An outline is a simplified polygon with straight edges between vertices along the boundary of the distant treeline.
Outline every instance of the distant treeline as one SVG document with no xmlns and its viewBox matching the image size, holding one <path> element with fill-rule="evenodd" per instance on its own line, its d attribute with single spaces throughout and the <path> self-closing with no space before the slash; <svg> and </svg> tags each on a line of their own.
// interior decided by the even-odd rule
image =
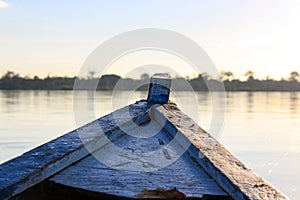
<svg viewBox="0 0 300 200">
<path fill-rule="evenodd" d="M 0 80 L 0 89 L 7 90 L 15 90 L 13 89 L 22 90 L 73 90 L 75 80 L 77 84 L 77 89 L 85 90 L 89 90 L 91 85 L 97 85 L 97 90 L 113 90 L 117 84 L 118 90 L 126 90 L 136 88 L 139 90 L 147 90 L 150 77 L 148 74 L 142 74 L 140 79 L 121 78 L 120 76 L 112 74 L 110 75 L 103 75 L 99 80 L 94 76 L 95 72 L 90 72 L 89 76 L 85 78 L 71 77 L 53 77 L 39 78 L 37 75 L 32 78 L 28 77 L 23 77 L 16 73 L 11 71 L 9 71 L 3 75 Z M 233 72 L 226 71 L 228 72 L 221 72 L 219 81 L 206 74 L 199 74 L 198 77 L 190 79 L 188 78 L 173 78 L 173 86 L 178 90 L 186 90 L 187 83 L 196 91 L 208 91 L 207 85 L 217 86 L 223 83 L 227 91 L 300 91 L 299 73 L 295 71 L 291 72 L 289 79 L 275 80 L 268 77 L 264 80 L 254 79 L 254 72 L 250 71 L 246 72 L 247 80 L 243 81 L 234 78 Z"/>
</svg>

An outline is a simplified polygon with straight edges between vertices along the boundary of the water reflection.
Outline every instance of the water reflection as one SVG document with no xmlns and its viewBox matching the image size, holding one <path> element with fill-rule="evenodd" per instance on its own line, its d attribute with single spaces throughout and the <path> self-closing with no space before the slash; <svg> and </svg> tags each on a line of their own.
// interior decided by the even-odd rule
<svg viewBox="0 0 300 200">
<path fill-rule="evenodd" d="M 247 92 L 247 99 L 246 97 L 247 101 L 247 111 L 248 113 L 252 113 L 253 111 L 253 92 Z"/>
<path fill-rule="evenodd" d="M 2 105 L 0 105 L 4 108 L 4 112 L 7 113 L 12 113 L 16 109 L 16 105 L 18 105 L 19 104 L 21 92 L 19 91 L 2 91 L 1 93 L 2 103 L 1 101 Z"/>
<path fill-rule="evenodd" d="M 299 93 L 297 92 L 290 92 L 290 114 L 299 114 L 299 96 L 298 98 Z"/>
</svg>

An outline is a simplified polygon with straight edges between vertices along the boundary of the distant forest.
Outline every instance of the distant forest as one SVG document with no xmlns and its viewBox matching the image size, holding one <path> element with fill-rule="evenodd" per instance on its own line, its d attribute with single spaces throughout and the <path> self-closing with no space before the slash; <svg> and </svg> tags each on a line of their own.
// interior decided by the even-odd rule
<svg viewBox="0 0 300 200">
<path fill-rule="evenodd" d="M 248 70 L 245 74 L 248 80 L 244 81 L 234 78 L 234 74 L 229 71 L 222 71 L 220 74 L 220 79 L 218 80 L 211 78 L 207 73 L 200 74 L 195 78 L 181 78 L 177 77 L 173 78 L 173 85 L 175 85 L 177 90 L 185 90 L 185 87 L 181 87 L 188 81 L 191 87 L 196 91 L 208 91 L 206 83 L 213 84 L 224 84 L 226 91 L 300 91 L 300 77 L 299 73 L 295 71 L 291 72 L 288 79 L 274 80 L 269 77 L 263 80 L 256 79 L 254 76 L 254 72 Z M 73 90 L 75 80 L 77 80 L 79 88 L 76 89 L 89 90 L 88 85 L 95 83 L 99 80 L 94 76 L 95 72 L 90 72 L 86 78 L 70 77 L 52 77 L 40 78 L 37 76 L 32 77 L 34 78 L 20 76 L 19 74 L 8 70 L 0 79 L 0 89 L 5 90 Z M 147 90 L 150 77 L 148 74 L 142 74 L 140 79 L 123 78 L 117 75 L 112 74 L 108 75 L 104 75 L 100 78 L 97 86 L 97 90 L 113 90 L 118 81 L 121 81 L 117 89 L 126 90 L 131 88 L 135 88 L 139 85 L 144 85 L 138 90 Z"/>
</svg>

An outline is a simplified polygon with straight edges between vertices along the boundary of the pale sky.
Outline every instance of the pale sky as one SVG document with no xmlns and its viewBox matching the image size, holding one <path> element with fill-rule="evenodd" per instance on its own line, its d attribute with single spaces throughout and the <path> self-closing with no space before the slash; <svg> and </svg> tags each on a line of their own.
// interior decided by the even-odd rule
<svg viewBox="0 0 300 200">
<path fill-rule="evenodd" d="M 140 28 L 157 28 L 173 30 L 185 35 L 199 44 L 210 56 L 219 70 L 231 70 L 239 78 L 249 69 L 253 70 L 257 76 L 264 77 L 268 75 L 276 78 L 287 77 L 292 70 L 300 71 L 300 1 L 284 0 L 249 0 L 245 1 L 235 0 L 214 0 L 208 1 L 196 0 L 192 1 L 168 0 L 139 0 L 109 1 L 89 0 L 91 1 L 50 0 L 38 1 L 34 0 L 18 1 L 0 0 L 0 75 L 10 69 L 23 75 L 62 75 L 73 76 L 77 74 L 81 66 L 90 53 L 99 45 L 106 40 L 120 33 Z M 178 65 L 177 70 L 184 76 L 191 72 Z M 115 73 L 122 74 L 124 69 L 118 68 Z M 127 65 L 131 65 L 127 58 Z"/>
</svg>

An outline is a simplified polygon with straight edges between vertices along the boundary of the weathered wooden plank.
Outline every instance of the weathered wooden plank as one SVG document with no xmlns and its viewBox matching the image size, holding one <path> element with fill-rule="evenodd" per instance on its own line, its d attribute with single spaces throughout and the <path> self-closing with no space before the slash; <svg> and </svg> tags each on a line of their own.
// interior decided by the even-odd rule
<svg viewBox="0 0 300 200">
<path fill-rule="evenodd" d="M 151 78 L 149 88 L 148 96 L 147 101 L 155 104 L 163 104 L 168 102 L 169 98 L 170 91 L 171 85 L 171 76 L 167 74 L 163 73 L 161 74 L 154 74 Z"/>
<path fill-rule="evenodd" d="M 0 165 L 0 199 L 7 199 L 21 192 L 42 181 L 77 161 L 88 155 L 90 151 L 94 151 L 107 143 L 106 134 L 111 140 L 120 136 L 117 131 L 119 128 L 115 120 L 118 120 L 118 125 L 123 124 L 124 127 L 128 127 L 132 126 L 132 119 L 137 123 L 143 123 L 149 119 L 146 110 L 148 109 L 148 105 L 146 101 L 141 101 L 123 108 L 103 117 L 80 128 L 40 146 L 18 157 Z M 84 134 L 79 137 L 78 132 L 84 132 Z M 130 111 L 130 116 L 128 116 L 128 111 Z M 102 130 L 98 130 L 100 126 Z"/>
<path fill-rule="evenodd" d="M 55 175 L 51 180 L 56 183 L 72 187 L 79 188 L 95 192 L 105 193 L 111 195 L 132 198 L 138 195 L 144 190 L 154 190 L 158 188 L 169 190 L 176 187 L 178 191 L 182 192 L 188 197 L 196 197 L 201 198 L 204 194 L 208 195 L 227 196 L 227 194 L 217 185 L 215 181 L 204 172 L 203 169 L 192 160 L 187 153 L 185 153 L 168 166 L 149 172 L 139 168 L 147 169 L 157 164 L 157 162 L 166 162 L 168 158 L 162 158 L 154 154 L 152 163 L 145 164 L 146 160 L 141 153 L 161 149 L 166 147 L 170 143 L 171 137 L 166 131 L 162 130 L 153 136 L 146 138 L 139 138 L 128 135 L 124 135 L 112 144 L 109 144 L 96 151 L 93 156 L 89 156 L 74 165 L 69 167 Z M 131 132 L 149 131 L 149 134 L 157 129 L 139 127 Z M 177 152 L 180 146 L 172 146 L 167 149 L 172 157 L 174 155 L 172 151 Z M 109 167 L 99 161 L 104 160 L 111 160 Z M 116 151 L 114 145 L 118 146 L 122 152 Z M 117 167 L 122 165 L 122 169 Z M 159 127 L 158 123 L 156 126 Z"/>
<path fill-rule="evenodd" d="M 197 161 L 209 175 L 213 177 L 220 186 L 231 196 L 235 199 L 251 199 L 255 200 L 262 199 L 288 199 L 283 194 L 262 178 L 257 175 L 239 160 L 236 158 L 224 147 L 220 143 L 201 128 L 195 122 L 182 112 L 178 108 L 174 103 L 168 103 L 153 110 L 152 114 L 156 116 L 151 118 L 157 119 L 158 123 L 165 121 L 161 119 L 168 119 L 164 127 L 174 136 L 179 130 L 179 134 L 183 134 L 188 140 L 192 144 L 188 150 L 189 155 Z M 178 142 L 188 142 L 183 140 Z"/>
</svg>

